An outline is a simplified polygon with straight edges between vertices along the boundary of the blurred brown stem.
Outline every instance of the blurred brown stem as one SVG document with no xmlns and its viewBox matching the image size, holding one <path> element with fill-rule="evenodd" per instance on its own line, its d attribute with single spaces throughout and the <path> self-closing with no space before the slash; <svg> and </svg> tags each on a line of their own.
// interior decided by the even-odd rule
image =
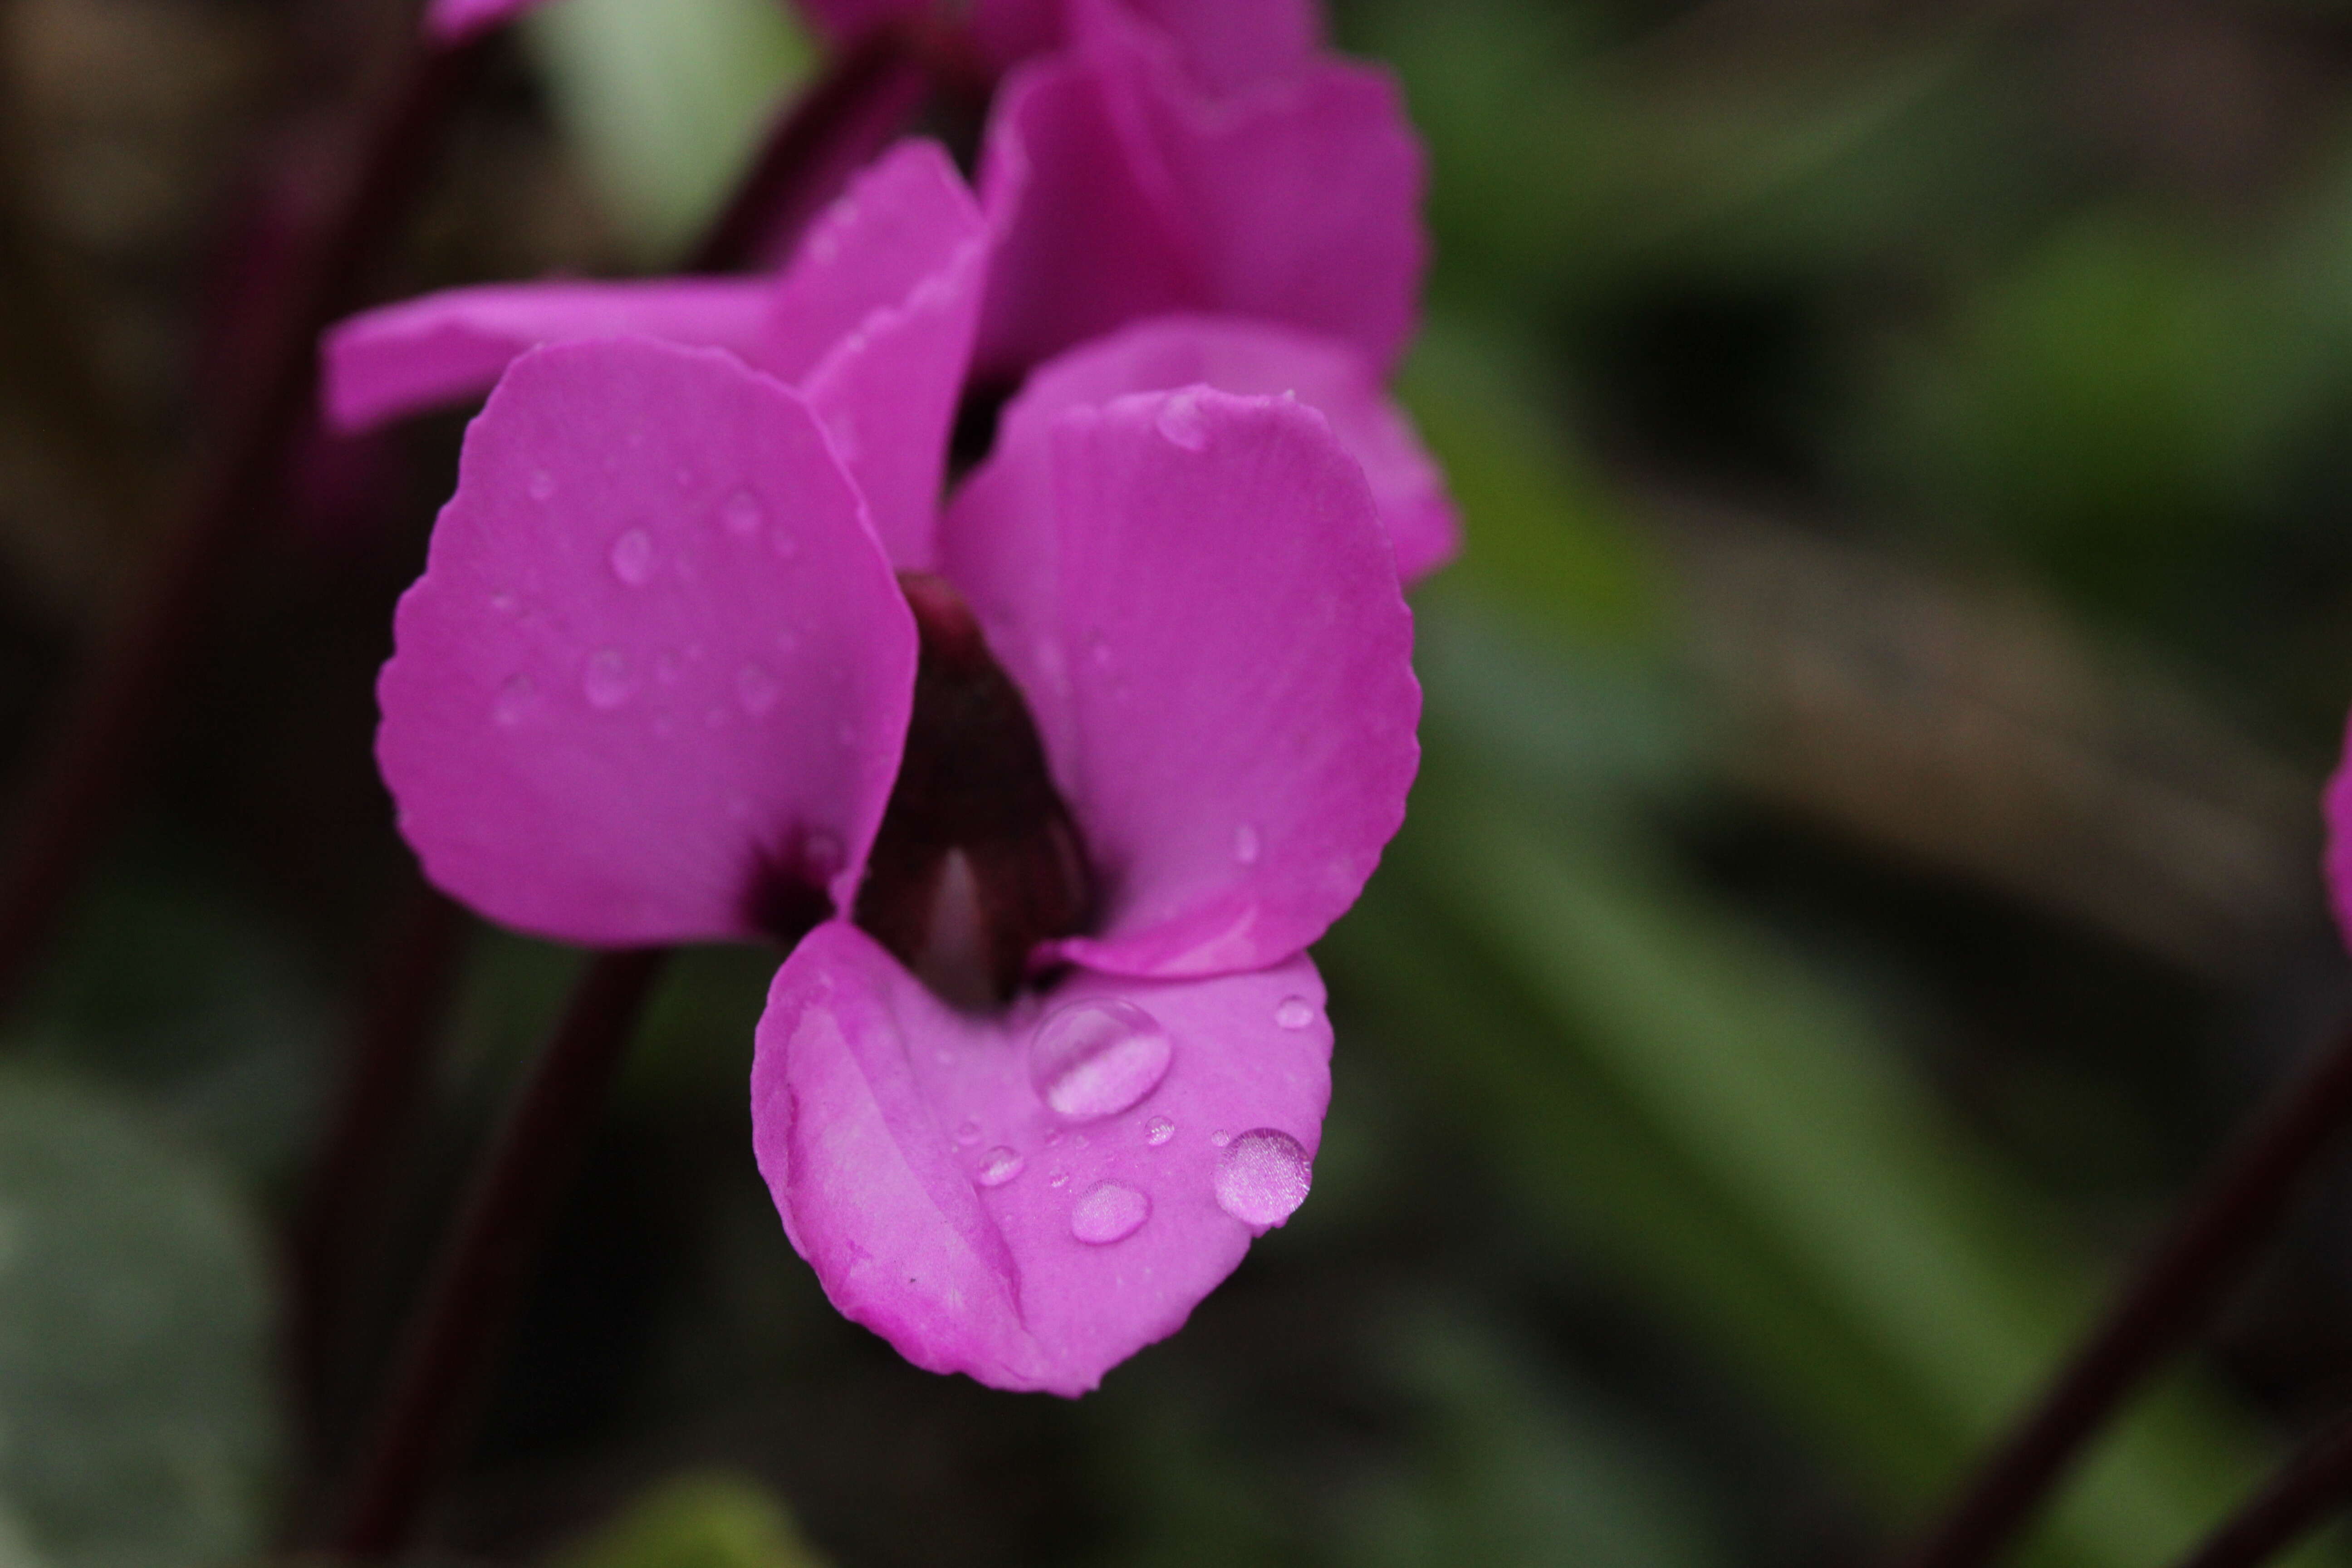
<svg viewBox="0 0 2352 1568">
<path fill-rule="evenodd" d="M 438 1260 L 428 1293 L 402 1352 L 392 1389 L 366 1440 L 360 1470 L 327 1546 L 343 1555 L 362 1560 L 384 1557 L 410 1540 L 434 1474 L 521 1298 L 550 1222 L 585 1149 L 632 1033 L 668 956 L 667 949 L 630 949 L 593 956 L 554 1033 L 516 1093 Z"/>
<path fill-rule="evenodd" d="M 781 112 L 756 159 L 688 260 L 689 270 L 706 272 L 740 269 L 781 259 L 807 222 L 840 190 L 853 173 L 908 124 L 929 85 L 930 72 L 912 34 L 901 26 L 877 27 L 845 52 L 819 80 Z"/>
<path fill-rule="evenodd" d="M 293 1280 L 289 1354 L 296 1400 L 316 1430 L 328 1395 L 329 1368 L 342 1331 L 354 1276 L 381 1229 L 386 1179 L 399 1142 L 425 1094 L 436 1054 L 429 1047 L 440 1026 L 466 946 L 469 920 L 459 907 L 409 872 L 410 883 L 372 980 L 367 1010 L 358 1031 L 313 1164 L 292 1238 Z"/>
<path fill-rule="evenodd" d="M 57 920 L 121 805 L 126 780 L 163 718 L 164 698 L 183 664 L 231 548 L 269 508 L 288 448 L 312 407 L 316 335 L 352 299 L 363 268 L 387 244 L 422 184 L 442 121 L 475 52 L 419 46 L 397 90 L 373 122 L 339 198 L 310 240 L 291 288 L 236 321 L 224 363 L 242 372 L 219 441 L 204 458 L 73 694 L 18 804 L 0 871 L 0 1015 L 17 1003 Z"/>
<path fill-rule="evenodd" d="M 2234 1141 L 2169 1234 L 2146 1257 L 2092 1333 L 2032 1409 L 1990 1456 L 1955 1505 L 1906 1560 L 1906 1568 L 1979 1568 L 1993 1560 L 2027 1526 L 2082 1447 L 2158 1363 L 2198 1331 L 2253 1251 L 2274 1230 L 2298 1184 L 2352 1113 L 2352 1031 L 2347 1031 L 2281 1089 Z"/>
<path fill-rule="evenodd" d="M 2337 1416 L 2277 1471 L 2252 1501 L 2221 1525 L 2181 1564 L 2181 1568 L 2258 1568 L 2292 1546 L 2352 1500 L 2352 1415 Z"/>
</svg>

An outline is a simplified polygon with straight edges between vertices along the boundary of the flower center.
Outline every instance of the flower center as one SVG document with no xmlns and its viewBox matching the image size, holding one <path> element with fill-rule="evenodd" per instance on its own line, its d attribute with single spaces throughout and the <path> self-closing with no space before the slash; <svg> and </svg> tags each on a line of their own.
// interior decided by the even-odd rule
<svg viewBox="0 0 2352 1568">
<path fill-rule="evenodd" d="M 987 648 L 975 616 L 950 584 L 928 574 L 901 574 L 901 583 L 919 630 L 919 661 L 906 752 L 854 908 L 854 921 L 908 966 L 935 994 L 960 1008 L 982 1009 L 1007 1002 L 1027 975 L 1030 955 L 1040 942 L 1080 931 L 1092 913 L 1093 891 L 1083 842 L 1050 777 L 1036 727 L 1020 692 Z"/>
</svg>

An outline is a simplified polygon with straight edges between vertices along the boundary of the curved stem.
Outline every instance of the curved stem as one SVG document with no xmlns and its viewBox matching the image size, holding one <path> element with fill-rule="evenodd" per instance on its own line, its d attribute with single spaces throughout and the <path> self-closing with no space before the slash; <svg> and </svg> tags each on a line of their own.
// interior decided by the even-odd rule
<svg viewBox="0 0 2352 1568">
<path fill-rule="evenodd" d="M 852 174 L 909 122 L 929 84 L 929 72 L 910 34 L 898 26 L 877 27 L 842 55 L 826 73 L 780 114 L 753 163 L 688 260 L 688 270 L 702 272 L 733 270 L 779 259 L 809 220 L 840 190 Z"/>
<path fill-rule="evenodd" d="M 2252 1502 L 2217 1529 L 2195 1552 L 2182 1562 L 2181 1568 L 2258 1568 L 2297 1542 L 2352 1500 L 2352 1415 L 2342 1415 L 2327 1426 L 2278 1471 Z"/>
<path fill-rule="evenodd" d="M 2140 1264 L 2098 1325 L 2041 1398 L 1981 1468 L 1959 1500 L 1905 1561 L 1907 1568 L 1981 1568 L 2014 1540 L 2065 1473 L 2078 1451 L 2157 1364 L 2197 1331 L 2251 1254 L 2274 1229 L 2300 1182 L 2352 1113 L 2352 1032 L 2347 1033 L 2284 1085 L 2236 1139 L 2169 1234 Z"/>
<path fill-rule="evenodd" d="M 638 1019 L 668 956 L 667 949 L 629 949 L 591 958 L 560 1024 L 512 1100 L 439 1259 L 425 1300 L 403 1349 L 392 1391 L 366 1443 L 362 1467 L 327 1546 L 361 1560 L 388 1555 L 409 1540 L 434 1475 L 530 1280 L 546 1230 L 581 1159 Z"/>
<path fill-rule="evenodd" d="M 231 548 L 269 508 L 289 445 L 312 405 L 316 335 L 351 299 L 364 266 L 385 247 L 422 184 L 446 110 L 456 96 L 475 51 L 419 47 L 395 97 L 371 129 L 341 198 L 312 241 L 287 293 L 238 321 L 223 362 L 243 373 L 223 438 L 200 468 L 127 595 L 112 630 L 89 663 L 19 803 L 0 869 L 0 1014 L 16 1001 L 64 904 L 121 803 L 125 777 L 143 754 Z"/>
</svg>

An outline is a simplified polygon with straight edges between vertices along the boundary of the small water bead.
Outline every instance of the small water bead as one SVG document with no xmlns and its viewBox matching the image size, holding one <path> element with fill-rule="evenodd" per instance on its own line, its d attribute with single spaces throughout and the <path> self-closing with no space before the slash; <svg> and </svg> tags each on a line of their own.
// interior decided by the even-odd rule
<svg viewBox="0 0 2352 1568">
<path fill-rule="evenodd" d="M 839 839 L 828 832 L 819 831 L 809 836 L 803 850 L 803 863 L 810 873 L 821 879 L 828 879 L 842 868 L 845 862 L 843 845 Z"/>
<path fill-rule="evenodd" d="M 1010 1147 L 999 1146 L 989 1150 L 975 1177 L 981 1185 L 991 1188 L 1001 1186 L 1019 1176 L 1025 1167 L 1025 1159 Z"/>
<path fill-rule="evenodd" d="M 503 616 L 510 616 L 519 609 L 518 596 L 509 592 L 499 592 L 492 595 L 488 602 L 494 613 Z"/>
<path fill-rule="evenodd" d="M 1279 1130 L 1261 1128 L 1242 1134 L 1232 1141 L 1220 1159 L 1213 1182 L 1217 1205 L 1236 1219 L 1255 1227 L 1281 1225 L 1304 1201 L 1311 1186 L 1312 1163 L 1299 1142 Z"/>
<path fill-rule="evenodd" d="M 1274 1019 L 1280 1027 L 1290 1030 L 1300 1030 L 1308 1027 L 1318 1016 L 1315 1005 L 1304 997 L 1293 996 L 1285 999 L 1276 1006 Z"/>
<path fill-rule="evenodd" d="M 1156 421 L 1156 427 L 1164 439 L 1181 449 L 1196 453 L 1204 449 L 1208 440 L 1208 432 L 1201 413 L 1197 395 L 1190 392 L 1180 392 L 1169 397 L 1163 405 Z"/>
<path fill-rule="evenodd" d="M 654 661 L 654 672 L 656 681 L 665 686 L 676 684 L 680 676 L 680 665 L 677 655 L 671 650 L 664 649 L 657 653 Z"/>
<path fill-rule="evenodd" d="M 1234 835 L 1233 851 L 1234 861 L 1244 867 L 1255 865 L 1262 852 L 1262 842 L 1257 829 L 1251 824 L 1243 824 L 1235 828 Z"/>
<path fill-rule="evenodd" d="M 1091 1245 L 1101 1246 L 1118 1242 L 1137 1232 L 1150 1215 L 1151 1204 L 1148 1194 L 1114 1181 L 1097 1182 L 1082 1195 L 1071 1213 L 1071 1232 L 1077 1240 Z"/>
<path fill-rule="evenodd" d="M 1068 1180 L 1068 1173 L 1063 1170 L 1055 1170 L 1049 1173 L 1047 1180 L 1049 1186 L 1057 1189 L 1066 1185 Z"/>
<path fill-rule="evenodd" d="M 601 710 L 613 710 L 625 703 L 637 691 L 638 680 L 625 654 L 618 649 L 607 647 L 593 654 L 585 665 L 583 677 L 583 691 L 591 705 Z"/>
<path fill-rule="evenodd" d="M 635 587 L 644 586 L 654 575 L 655 548 L 651 538 L 643 528 L 631 528 L 618 536 L 611 547 L 609 560 L 614 575 L 625 585 Z"/>
<path fill-rule="evenodd" d="M 756 718 L 763 715 L 774 707 L 781 695 L 781 688 L 776 679 L 764 667 L 754 660 L 746 663 L 738 670 L 735 685 L 738 700 L 747 714 Z"/>
<path fill-rule="evenodd" d="M 536 705 L 536 685 L 527 673 L 517 673 L 508 678 L 501 686 L 493 708 L 494 721 L 502 727 L 511 728 L 522 722 Z"/>
<path fill-rule="evenodd" d="M 1154 1116 L 1145 1125 L 1145 1140 L 1148 1144 L 1154 1147 L 1164 1145 L 1173 1137 L 1176 1131 L 1175 1124 L 1166 1117 Z"/>
<path fill-rule="evenodd" d="M 737 489 L 720 506 L 720 518 L 725 530 L 740 538 L 747 538 L 759 532 L 766 521 L 765 510 L 759 499 L 748 490 Z"/>
<path fill-rule="evenodd" d="M 1233 1138 L 1233 1134 L 1229 1131 L 1218 1130 L 1212 1132 L 1209 1141 L 1214 1146 L 1222 1149 L 1229 1145 Z"/>
<path fill-rule="evenodd" d="M 982 1130 L 976 1120 L 966 1118 L 956 1130 L 955 1136 L 957 1142 L 961 1146 L 970 1147 L 977 1144 L 982 1137 Z"/>
<path fill-rule="evenodd" d="M 800 542 L 790 529 L 781 527 L 771 531 L 769 537 L 772 551 L 779 559 L 789 560 L 799 554 Z"/>
<path fill-rule="evenodd" d="M 1046 1016 L 1032 1037 L 1029 1057 L 1032 1080 L 1041 1098 L 1059 1115 L 1073 1120 L 1089 1120 L 1118 1114 L 1143 1100 L 1165 1076 L 1172 1057 L 1172 1041 L 1154 1017 L 1131 1003 L 1115 999 L 1078 1003 Z"/>
<path fill-rule="evenodd" d="M 556 481 L 551 473 L 543 469 L 536 469 L 531 473 L 527 483 L 528 493 L 531 500 L 543 503 L 552 499 L 557 489 Z"/>
</svg>

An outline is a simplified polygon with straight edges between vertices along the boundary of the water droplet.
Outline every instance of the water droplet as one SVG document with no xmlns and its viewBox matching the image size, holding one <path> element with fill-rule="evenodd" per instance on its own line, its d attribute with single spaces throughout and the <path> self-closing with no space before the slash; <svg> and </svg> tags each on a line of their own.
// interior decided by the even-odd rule
<svg viewBox="0 0 2352 1568">
<path fill-rule="evenodd" d="M 992 1188 L 1003 1185 L 1017 1177 L 1025 1167 L 1025 1161 L 1022 1155 L 1009 1147 L 999 1146 L 989 1150 L 977 1173 L 977 1181 L 983 1186 Z"/>
<path fill-rule="evenodd" d="M 632 528 L 620 534 L 612 544 L 609 559 L 614 574 L 625 584 L 632 587 L 642 586 L 650 580 L 654 571 L 655 549 L 651 538 L 643 528 Z"/>
<path fill-rule="evenodd" d="M 502 727 L 511 728 L 522 722 L 530 714 L 536 702 L 535 684 L 528 674 L 518 673 L 509 677 L 501 686 L 493 708 L 494 721 Z"/>
<path fill-rule="evenodd" d="M 1061 1170 L 1055 1170 L 1049 1173 L 1047 1180 L 1049 1186 L 1057 1189 L 1066 1185 L 1068 1180 L 1067 1172 Z"/>
<path fill-rule="evenodd" d="M 771 531 L 769 537 L 772 552 L 780 559 L 789 560 L 799 554 L 800 543 L 796 537 L 788 528 L 779 528 Z"/>
<path fill-rule="evenodd" d="M 1113 654 L 1101 632 L 1089 634 L 1087 641 L 1087 649 L 1090 661 L 1097 669 L 1107 669 L 1113 661 Z"/>
<path fill-rule="evenodd" d="M 677 684 L 680 672 L 679 662 L 676 654 L 671 650 L 664 649 L 656 654 L 654 663 L 655 677 L 659 683 L 666 686 Z"/>
<path fill-rule="evenodd" d="M 747 489 L 738 489 L 730 496 L 720 508 L 720 515 L 723 525 L 729 532 L 738 537 L 747 538 L 760 531 L 766 520 L 765 510 L 759 499 Z"/>
<path fill-rule="evenodd" d="M 961 1146 L 968 1147 L 977 1144 L 982 1136 L 982 1130 L 977 1121 L 968 1118 L 957 1128 L 955 1135 L 957 1142 Z"/>
<path fill-rule="evenodd" d="M 511 615 L 519 608 L 519 601 L 515 595 L 509 592 L 499 592 L 490 596 L 489 606 L 494 612 L 500 615 Z"/>
<path fill-rule="evenodd" d="M 553 476 L 545 469 L 535 469 L 530 475 L 527 483 L 527 490 L 531 500 L 541 502 L 548 501 L 555 495 L 557 487 Z"/>
<path fill-rule="evenodd" d="M 1212 1131 L 1209 1140 L 1213 1145 L 1221 1149 L 1229 1145 L 1233 1137 L 1232 1132 L 1223 1130 Z"/>
<path fill-rule="evenodd" d="M 735 683 L 737 698 L 747 713 L 754 717 L 761 716 L 773 707 L 781 695 L 781 688 L 773 676 L 760 663 L 753 661 L 744 664 L 738 671 Z"/>
<path fill-rule="evenodd" d="M 1242 824 L 1234 829 L 1233 843 L 1233 857 L 1238 864 L 1245 867 L 1255 865 L 1259 859 L 1262 850 L 1262 842 L 1257 829 L 1251 824 Z"/>
<path fill-rule="evenodd" d="M 1152 1206 L 1146 1194 L 1116 1182 L 1102 1181 L 1088 1188 L 1071 1211 L 1071 1232 L 1080 1242 L 1100 1246 L 1118 1242 L 1135 1233 L 1148 1219 Z"/>
<path fill-rule="evenodd" d="M 1197 395 L 1187 390 L 1171 395 L 1163 405 L 1156 421 L 1159 433 L 1172 445 L 1188 451 L 1198 452 L 1206 447 L 1208 433 L 1201 413 Z"/>
<path fill-rule="evenodd" d="M 829 266 L 836 259 L 839 248 L 838 240 L 829 228 L 821 231 L 811 238 L 808 248 L 812 259 L 820 266 Z"/>
<path fill-rule="evenodd" d="M 1291 1030 L 1305 1029 L 1312 1024 L 1317 1015 L 1317 1010 L 1314 1005 L 1303 997 L 1292 996 L 1282 1001 L 1276 1009 L 1275 1020 L 1281 1028 Z"/>
<path fill-rule="evenodd" d="M 1156 1147 L 1163 1145 L 1172 1138 L 1176 1131 L 1175 1124 L 1166 1117 L 1154 1116 L 1145 1125 L 1145 1140 L 1149 1145 Z"/>
<path fill-rule="evenodd" d="M 1286 1132 L 1262 1127 L 1234 1138 L 1220 1159 L 1213 1182 L 1217 1203 L 1225 1212 L 1253 1227 L 1281 1225 L 1304 1202 L 1311 1184 L 1311 1163 L 1303 1147 Z"/>
<path fill-rule="evenodd" d="M 1154 1017 L 1131 1003 L 1117 999 L 1079 1003 L 1049 1015 L 1031 1038 L 1029 1059 L 1032 1080 L 1045 1103 L 1060 1115 L 1073 1120 L 1087 1120 L 1117 1114 L 1137 1104 L 1155 1088 L 1170 1068 L 1173 1043 Z"/>
<path fill-rule="evenodd" d="M 628 701 L 638 689 L 638 680 L 625 654 L 618 649 L 609 647 L 594 652 L 587 661 L 583 677 L 583 690 L 588 701 L 600 710 L 614 709 Z"/>
</svg>

